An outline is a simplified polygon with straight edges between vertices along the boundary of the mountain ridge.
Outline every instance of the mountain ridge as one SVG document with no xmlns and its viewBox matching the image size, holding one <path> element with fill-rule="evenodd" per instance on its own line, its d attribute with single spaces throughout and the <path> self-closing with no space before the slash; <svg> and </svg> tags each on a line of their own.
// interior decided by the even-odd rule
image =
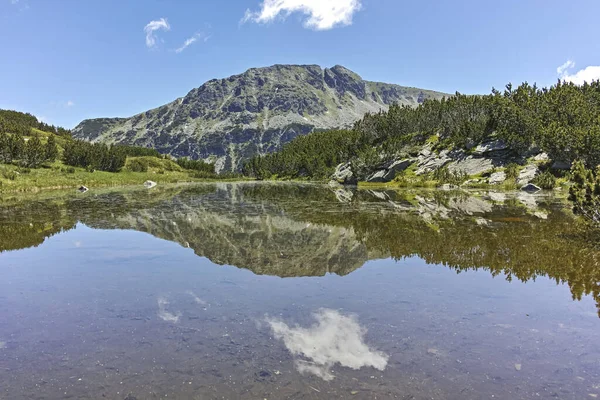
<svg viewBox="0 0 600 400">
<path fill-rule="evenodd" d="M 441 98 L 449 95 L 441 92 L 364 80 L 356 73 L 340 65 L 329 68 L 313 65 L 276 64 L 268 67 L 251 68 L 240 74 L 221 79 L 212 79 L 171 102 L 128 118 L 100 118 L 84 120 L 72 130 L 74 138 L 97 142 L 153 147 L 163 153 L 179 157 L 185 156 L 215 162 L 216 171 L 239 170 L 245 160 L 257 154 L 266 154 L 277 150 L 297 136 L 320 130 L 347 128 L 366 114 L 386 110 L 392 104 L 397 103 L 414 107 L 429 99 Z"/>
</svg>

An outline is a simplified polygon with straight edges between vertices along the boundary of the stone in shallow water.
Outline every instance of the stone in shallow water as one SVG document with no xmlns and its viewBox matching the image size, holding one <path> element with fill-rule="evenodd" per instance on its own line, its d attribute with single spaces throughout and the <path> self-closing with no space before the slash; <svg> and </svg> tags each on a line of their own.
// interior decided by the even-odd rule
<svg viewBox="0 0 600 400">
<path fill-rule="evenodd" d="M 542 190 L 540 187 L 534 184 L 530 183 L 527 184 L 520 189 L 523 191 L 532 193 L 537 192 Z"/>
<path fill-rule="evenodd" d="M 158 184 L 156 182 L 149 180 L 143 183 L 144 186 L 149 189 L 154 187 Z"/>
<path fill-rule="evenodd" d="M 2 349 L 6 348 L 6 344 L 7 346 L 6 342 L 2 341 L 0 341 L 0 349 Z"/>
</svg>

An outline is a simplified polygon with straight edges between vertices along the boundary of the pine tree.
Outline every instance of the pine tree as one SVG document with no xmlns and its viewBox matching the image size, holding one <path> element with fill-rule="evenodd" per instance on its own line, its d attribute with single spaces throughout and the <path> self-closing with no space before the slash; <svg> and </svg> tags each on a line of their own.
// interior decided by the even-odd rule
<svg viewBox="0 0 600 400">
<path fill-rule="evenodd" d="M 54 162 L 58 156 L 58 147 L 56 143 L 56 140 L 54 135 L 50 135 L 44 149 L 44 157 L 45 161 L 50 162 Z"/>
<path fill-rule="evenodd" d="M 32 168 L 37 168 L 44 162 L 45 154 L 45 149 L 38 136 L 36 135 L 27 141 L 25 146 L 23 155 L 22 159 L 22 163 L 26 166 Z"/>
</svg>

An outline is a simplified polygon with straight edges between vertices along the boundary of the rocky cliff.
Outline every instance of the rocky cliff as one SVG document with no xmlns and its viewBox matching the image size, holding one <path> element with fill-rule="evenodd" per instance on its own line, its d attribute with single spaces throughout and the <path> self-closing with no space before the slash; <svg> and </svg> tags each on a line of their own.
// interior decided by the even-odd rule
<svg viewBox="0 0 600 400">
<path fill-rule="evenodd" d="M 90 141 L 135 145 L 155 148 L 161 152 L 179 157 L 186 156 L 215 162 L 217 171 L 239 170 L 244 160 L 256 154 L 262 154 L 274 151 L 297 136 L 318 130 L 348 127 L 367 113 L 385 110 L 394 103 L 416 106 L 427 99 L 440 98 L 447 95 L 442 93 L 397 85 L 365 81 L 357 74 L 341 66 L 325 69 L 315 65 L 276 65 L 271 67 L 251 69 L 242 74 L 223 79 L 214 79 L 191 91 L 185 96 L 165 105 L 128 118 L 101 118 L 82 121 L 73 131 L 73 137 Z"/>
</svg>

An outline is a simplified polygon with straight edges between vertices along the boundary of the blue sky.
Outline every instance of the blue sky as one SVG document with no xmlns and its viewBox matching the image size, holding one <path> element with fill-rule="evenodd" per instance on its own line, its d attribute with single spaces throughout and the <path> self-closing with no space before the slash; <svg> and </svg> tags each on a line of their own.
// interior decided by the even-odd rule
<svg viewBox="0 0 600 400">
<path fill-rule="evenodd" d="M 492 86 L 501 88 L 508 82 L 518 83 L 525 81 L 549 86 L 559 78 L 558 66 L 566 65 L 559 75 L 572 80 L 600 78 L 600 0 L 506 0 L 500 1 L 470 0 L 182 0 L 0 0 L 0 107 L 31 112 L 49 122 L 71 128 L 85 118 L 132 115 L 171 101 L 208 80 L 240 73 L 251 67 L 265 66 L 277 63 L 344 65 L 367 79 L 450 92 L 488 93 Z"/>
</svg>

